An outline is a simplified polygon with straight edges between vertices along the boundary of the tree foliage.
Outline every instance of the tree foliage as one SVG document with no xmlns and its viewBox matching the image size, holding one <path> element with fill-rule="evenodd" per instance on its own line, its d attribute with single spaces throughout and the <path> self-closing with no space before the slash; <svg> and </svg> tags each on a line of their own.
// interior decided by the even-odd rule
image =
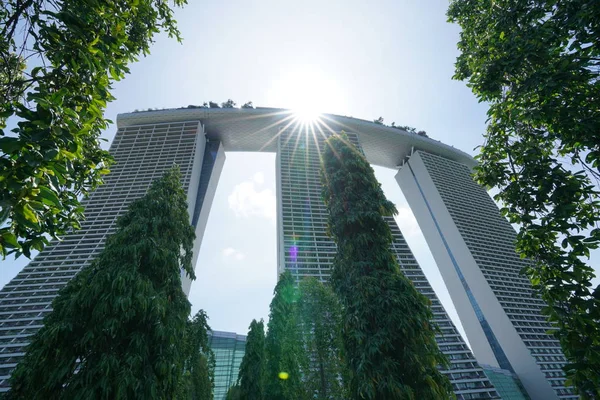
<svg viewBox="0 0 600 400">
<path fill-rule="evenodd" d="M 262 320 L 259 322 L 253 320 L 250 325 L 245 348 L 245 353 L 240 366 L 240 370 L 238 380 L 238 384 L 241 398 L 245 400 L 264 400 L 264 394 L 265 372 L 266 361 L 264 324 Z"/>
<path fill-rule="evenodd" d="M 265 399 L 274 400 L 301 400 L 307 398 L 301 377 L 301 368 L 305 365 L 304 354 L 299 335 L 299 329 L 296 315 L 297 291 L 294 285 L 294 280 L 290 271 L 282 273 L 274 290 L 274 296 L 270 306 L 270 312 L 268 326 L 268 330 L 265 341 L 265 346 L 267 357 L 265 380 Z"/>
<path fill-rule="evenodd" d="M 309 355 L 311 360 L 308 366 L 303 372 L 303 381 L 311 398 L 320 400 L 347 399 L 348 395 L 345 389 L 345 384 L 348 378 L 342 353 L 341 320 L 341 307 L 338 299 L 329 284 L 324 284 L 313 278 L 308 278 L 300 282 L 299 289 L 298 312 L 298 320 L 302 336 L 302 346 Z"/>
<path fill-rule="evenodd" d="M 45 317 L 43 327 L 34 335 L 23 360 L 17 367 L 10 379 L 11 389 L 7 398 L 29 400 L 78 399 L 173 399 L 181 377 L 186 354 L 181 339 L 190 310 L 190 304 L 182 290 L 180 274 L 182 270 L 193 279 L 192 253 L 194 230 L 189 221 L 186 196 L 180 184 L 181 176 L 178 169 L 174 168 L 153 184 L 145 196 L 131 203 L 127 212 L 118 219 L 116 232 L 108 238 L 104 249 L 97 259 L 73 278 L 59 293 L 52 305 L 53 311 Z M 200 336 L 194 340 L 205 341 Z"/>
<path fill-rule="evenodd" d="M 600 397 L 600 288 L 591 284 L 595 272 L 588 262 L 590 251 L 600 245 L 600 207 L 598 187 L 591 183 L 600 177 L 600 46 L 600 2 L 592 0 L 576 0 L 565 2 L 550 0 L 481 1 L 453 0 L 448 12 L 450 21 L 460 24 L 462 30 L 458 46 L 461 52 L 457 60 L 455 79 L 466 80 L 479 100 L 489 103 L 487 134 L 478 158 L 480 165 L 476 172 L 476 179 L 480 184 L 501 189 L 495 198 L 504 205 L 502 212 L 511 222 L 520 226 L 517 238 L 517 251 L 532 262 L 525 272 L 548 305 L 544 312 L 558 328 L 556 335 L 570 364 L 564 368 L 569 378 L 583 396 Z"/>
<path fill-rule="evenodd" d="M 40 250 L 48 241 L 48 237 L 56 238 L 71 228 L 78 228 L 84 214 L 79 199 L 99 185 L 111 162 L 109 154 L 101 149 L 99 139 L 102 130 L 107 128 L 109 121 L 102 116 L 107 103 L 112 100 L 111 84 L 129 72 L 127 65 L 141 55 L 148 55 L 153 36 L 161 30 L 180 40 L 169 3 L 161 0 L 80 1 L 76 0 L 7 0 L 0 4 L 0 252 L 3 256 L 12 252 L 29 256 L 32 249 Z M 5 131 L 8 117 L 18 122 L 10 133 Z M 173 0 L 174 6 L 182 6 L 186 0 Z"/>
<path fill-rule="evenodd" d="M 205 311 L 199 310 L 193 318 L 187 321 L 183 344 L 185 346 L 183 352 L 185 356 L 183 367 L 183 375 L 180 382 L 176 399 L 181 400 L 212 400 L 213 396 L 214 382 L 215 358 L 214 354 L 209 345 L 209 340 L 208 333 L 210 330 L 208 323 L 208 317 Z"/>
<path fill-rule="evenodd" d="M 228 101 L 222 103 L 221 106 L 223 108 L 236 108 L 236 102 L 231 99 L 226 100 Z"/>
<path fill-rule="evenodd" d="M 242 400 L 243 398 L 241 395 L 241 390 L 239 385 L 235 385 L 230 387 L 228 391 L 226 396 L 226 400 Z"/>
<path fill-rule="evenodd" d="M 390 229 L 383 217 L 396 213 L 395 205 L 386 199 L 369 163 L 344 134 L 328 137 L 323 156 L 323 196 L 329 211 L 329 231 L 338 246 L 331 277 L 332 285 L 339 297 L 343 307 L 343 336 L 345 353 L 350 371 L 350 387 L 352 398 L 385 400 L 402 399 L 439 399 L 452 397 L 452 388 L 447 378 L 438 370 L 438 366 L 447 365 L 447 360 L 437 347 L 429 300 L 418 292 L 410 281 L 401 273 L 396 259 L 390 247 L 393 239 Z"/>
</svg>

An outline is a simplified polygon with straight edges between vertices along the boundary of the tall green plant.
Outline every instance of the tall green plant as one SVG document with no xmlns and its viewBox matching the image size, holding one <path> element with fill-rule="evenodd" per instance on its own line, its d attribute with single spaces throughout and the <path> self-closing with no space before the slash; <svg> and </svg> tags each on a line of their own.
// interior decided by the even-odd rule
<svg viewBox="0 0 600 400">
<path fill-rule="evenodd" d="M 323 196 L 329 211 L 329 230 L 338 247 L 330 280 L 343 305 L 343 336 L 345 352 L 351 374 L 350 387 L 352 398 L 385 400 L 404 399 L 445 399 L 453 396 L 451 386 L 447 378 L 437 368 L 448 363 L 440 351 L 435 340 L 435 328 L 432 324 L 433 316 L 428 299 L 419 293 L 412 284 L 400 271 L 396 258 L 390 248 L 393 241 L 390 229 L 383 217 L 396 213 L 395 205 L 386 199 L 369 163 L 345 135 L 332 135 L 326 142 L 323 158 Z"/>
<path fill-rule="evenodd" d="M 240 400 L 244 399 L 241 395 L 241 390 L 239 385 L 235 385 L 230 387 L 226 395 L 226 400 Z"/>
<path fill-rule="evenodd" d="M 180 380 L 186 354 L 181 340 L 190 310 L 190 304 L 182 290 L 180 277 L 182 270 L 193 279 L 192 253 L 194 230 L 189 221 L 186 196 L 180 184 L 181 176 L 177 167 L 154 182 L 145 196 L 133 202 L 126 213 L 118 219 L 116 232 L 108 238 L 104 249 L 97 259 L 72 279 L 53 301 L 53 310 L 44 320 L 44 325 L 33 338 L 22 362 L 18 365 L 10 379 L 11 388 L 8 399 L 38 400 L 69 399 L 170 399 L 174 397 Z"/>
<path fill-rule="evenodd" d="M 342 346 L 341 325 L 342 319 L 339 301 L 329 284 L 324 284 L 313 278 L 307 278 L 300 282 L 299 288 L 298 317 L 299 326 L 301 330 L 303 348 L 309 354 L 311 361 L 308 366 L 303 372 L 303 380 L 311 397 L 318 400 L 345 399 L 349 397 L 345 389 L 348 377 L 345 362 L 342 356 Z"/>
<path fill-rule="evenodd" d="M 301 369 L 305 362 L 305 354 L 300 341 L 298 324 L 296 314 L 297 290 L 294 285 L 294 280 L 290 272 L 286 270 L 280 277 L 274 291 L 274 296 L 270 306 L 270 312 L 268 326 L 268 330 L 265 341 L 267 359 L 265 379 L 265 399 L 272 400 L 300 400 L 305 399 L 306 395 L 301 376 Z"/>
<path fill-rule="evenodd" d="M 215 356 L 209 345 L 208 333 L 210 330 L 208 323 L 208 316 L 204 310 L 199 310 L 193 318 L 187 321 L 185 334 L 183 338 L 184 350 L 184 356 L 183 375 L 181 379 L 176 399 L 181 400 L 212 400 L 213 396 L 215 365 Z"/>
<path fill-rule="evenodd" d="M 600 177 L 600 24 L 600 2 L 593 0 L 513 0 L 487 1 L 453 0 L 448 11 L 449 20 L 459 24 L 462 30 L 458 47 L 461 53 L 457 60 L 455 79 L 465 80 L 480 101 L 489 104 L 487 133 L 478 158 L 480 165 L 476 172 L 476 179 L 483 186 L 500 188 L 494 199 L 504 204 L 502 212 L 511 222 L 520 226 L 517 238 L 517 251 L 532 262 L 525 272 L 548 305 L 543 311 L 558 328 L 555 332 L 569 361 L 565 371 L 582 396 L 600 398 L 600 287 L 592 282 L 596 273 L 589 261 L 590 251 L 600 246 L 600 192 L 597 184 Z"/>
<path fill-rule="evenodd" d="M 245 348 L 245 353 L 240 366 L 240 370 L 238 380 L 241 398 L 245 400 L 264 400 L 265 367 L 266 361 L 264 324 L 262 320 L 259 322 L 253 320 L 250 325 Z"/>
<path fill-rule="evenodd" d="M 111 162 L 109 154 L 100 148 L 100 135 L 110 121 L 103 116 L 107 103 L 114 99 L 111 93 L 112 83 L 121 79 L 129 72 L 128 65 L 142 55 L 148 55 L 153 37 L 161 31 L 166 31 L 169 36 L 181 40 L 169 3 L 182 7 L 186 0 L 120 0 L 110 1 L 52 0 L 3 0 L 0 5 L 0 254 L 5 255 L 12 252 L 29 256 L 32 249 L 41 250 L 50 237 L 56 238 L 71 228 L 78 228 L 84 214 L 79 200 L 100 184 Z M 10 133 L 5 130 L 9 117 L 17 124 Z"/>
</svg>

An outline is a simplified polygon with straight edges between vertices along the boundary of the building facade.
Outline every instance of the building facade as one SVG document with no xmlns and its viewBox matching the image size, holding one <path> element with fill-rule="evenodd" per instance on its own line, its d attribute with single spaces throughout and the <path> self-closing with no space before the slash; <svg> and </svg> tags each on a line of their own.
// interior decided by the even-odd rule
<svg viewBox="0 0 600 400">
<path fill-rule="evenodd" d="M 237 383 L 241 363 L 245 353 L 246 341 L 246 336 L 236 334 L 236 333 L 216 331 L 209 332 L 209 345 L 215 356 L 215 363 L 214 386 L 213 396 L 214 400 L 225 400 L 229 389 Z"/>
<path fill-rule="evenodd" d="M 284 129 L 280 131 L 276 165 L 278 185 L 279 207 L 278 243 L 280 272 L 290 270 L 297 281 L 305 277 L 314 277 L 324 281 L 328 280 L 337 246 L 326 232 L 328 212 L 321 196 L 321 183 L 320 176 L 321 154 L 327 134 L 319 135 L 306 134 L 301 126 Z M 422 271 L 408 246 L 395 220 L 391 217 L 386 217 L 394 239 L 392 247 L 403 273 L 412 280 L 417 289 L 431 300 L 434 319 L 440 330 L 437 340 L 440 348 L 450 359 L 450 368 L 444 371 L 453 385 L 457 399 L 484 399 L 499 398 L 498 394 L 449 318 Z M 350 141 L 360 149 L 359 137 L 354 133 L 347 132 Z"/>
<path fill-rule="evenodd" d="M 0 390 L 6 391 L 10 374 L 23 355 L 30 336 L 40 328 L 43 319 L 51 310 L 52 301 L 62 287 L 82 268 L 88 265 L 102 251 L 106 238 L 115 230 L 117 218 L 125 212 L 130 202 L 144 195 L 152 182 L 159 177 L 174 164 L 179 164 L 183 178 L 182 185 L 188 194 L 189 214 L 194 217 L 197 239 L 193 253 L 197 257 L 208 214 L 209 207 L 204 208 L 204 212 L 199 211 L 197 199 L 201 198 L 207 206 L 211 204 L 224 156 L 222 148 L 207 143 L 201 123 L 193 121 L 121 128 L 112 143 L 110 151 L 116 161 L 105 181 L 88 199 L 84 201 L 86 219 L 78 231 L 70 233 L 60 242 L 54 241 L 0 291 Z M 202 185 L 201 172 L 206 164 L 212 164 L 213 168 L 205 175 L 213 177 L 213 185 Z M 183 281 L 184 289 L 188 294 L 191 282 L 185 275 Z M 204 157 L 205 153 L 209 153 L 209 157 Z"/>
<path fill-rule="evenodd" d="M 111 147 L 116 163 L 104 184 L 85 201 L 87 219 L 80 230 L 49 246 L 0 291 L 0 390 L 6 390 L 10 372 L 22 356 L 30 336 L 40 328 L 42 319 L 51 309 L 51 302 L 61 287 L 102 250 L 106 236 L 112 232 L 117 217 L 124 212 L 129 202 L 143 195 L 153 180 L 174 163 L 180 165 L 188 198 L 190 220 L 196 228 L 194 255 L 196 261 L 217 183 L 225 158 L 224 151 L 261 151 L 277 153 L 278 273 L 288 268 L 298 280 L 308 275 L 327 281 L 336 246 L 326 233 L 327 212 L 321 197 L 320 154 L 325 138 L 333 132 L 345 131 L 372 164 L 399 170 L 398 181 L 414 211 L 449 289 L 473 349 L 473 354 L 448 317 L 415 259 L 393 218 L 387 218 L 394 238 L 393 248 L 402 270 L 432 302 L 434 317 L 442 332 L 437 338 L 441 350 L 451 359 L 451 368 L 444 372 L 450 378 L 459 399 L 501 398 L 478 362 L 507 369 L 517 374 L 533 399 L 568 398 L 562 375 L 556 375 L 565 359 L 549 335 L 542 335 L 542 329 L 549 329 L 539 311 L 540 304 L 523 278 L 518 276 L 519 265 L 512 261 L 500 267 L 515 284 L 510 287 L 485 258 L 505 258 L 514 251 L 506 223 L 499 220 L 497 208 L 484 190 L 473 183 L 468 174 L 475 162 L 468 154 L 434 140 L 404 131 L 352 118 L 326 115 L 310 126 L 299 124 L 289 111 L 274 109 L 221 109 L 188 108 L 125 114 L 118 116 L 118 130 Z M 444 213 L 445 223 L 456 230 L 440 235 L 433 220 L 443 217 L 428 211 L 426 198 L 419 190 L 419 184 L 438 193 L 434 211 Z M 480 232 L 487 221 L 507 237 L 503 242 L 494 238 L 494 246 L 485 243 L 491 240 Z M 482 214 L 473 222 L 459 212 L 466 203 Z M 437 177 L 431 165 L 448 163 L 449 176 Z M 461 258 L 453 261 L 453 256 L 471 254 L 470 265 Z M 182 285 L 187 294 L 191 282 L 185 278 Z M 442 192 L 447 185 L 457 185 L 454 191 Z M 458 236 L 464 248 L 455 248 Z M 450 204 L 458 203 L 457 212 Z M 429 156 L 435 161 L 421 161 Z"/>
<path fill-rule="evenodd" d="M 485 373 L 493 384 L 503 400 L 531 400 L 519 379 L 513 372 L 496 367 L 487 366 L 482 364 L 482 367 Z"/>
<path fill-rule="evenodd" d="M 516 232 L 507 220 L 501 215 L 497 206 L 485 190 L 474 182 L 471 176 L 471 169 L 463 164 L 427 152 L 416 151 L 403 166 L 396 177 L 417 219 L 452 298 L 475 355 L 480 362 L 513 372 L 518 376 L 532 399 L 536 400 L 577 398 L 570 388 L 565 388 L 562 367 L 566 362 L 558 340 L 547 333 L 553 329 L 541 312 L 544 302 L 535 295 L 528 279 L 520 274 L 520 270 L 528 264 L 515 251 Z"/>
</svg>

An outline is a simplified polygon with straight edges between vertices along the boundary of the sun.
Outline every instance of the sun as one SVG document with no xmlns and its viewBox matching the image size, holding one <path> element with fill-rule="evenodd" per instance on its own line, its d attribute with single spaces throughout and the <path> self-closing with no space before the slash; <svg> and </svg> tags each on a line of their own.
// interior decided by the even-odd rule
<svg viewBox="0 0 600 400">
<path fill-rule="evenodd" d="M 346 103 L 343 91 L 335 79 L 316 65 L 300 65 L 282 69 L 282 74 L 274 79 L 268 92 L 268 102 L 275 106 L 290 109 L 295 119 L 299 122 L 305 124 L 311 124 L 318 120 L 323 113 L 343 113 Z"/>
<path fill-rule="evenodd" d="M 308 103 L 295 107 L 291 108 L 294 118 L 298 120 L 301 124 L 310 124 L 316 122 L 319 118 L 323 112 L 320 112 L 319 108 L 309 103 Z"/>
</svg>

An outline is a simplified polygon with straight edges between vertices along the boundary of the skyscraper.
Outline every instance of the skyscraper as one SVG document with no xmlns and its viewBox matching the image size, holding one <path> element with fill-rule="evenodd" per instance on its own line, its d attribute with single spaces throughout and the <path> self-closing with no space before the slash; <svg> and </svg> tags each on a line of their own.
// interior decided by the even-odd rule
<svg viewBox="0 0 600 400">
<path fill-rule="evenodd" d="M 0 386 L 5 389 L 10 372 L 22 356 L 29 337 L 39 328 L 43 316 L 50 311 L 52 298 L 66 282 L 101 251 L 106 237 L 114 228 L 115 218 L 124 211 L 130 201 L 143 195 L 152 180 L 174 163 L 180 164 L 188 197 L 190 218 L 198 234 L 193 254 L 197 257 L 212 200 L 225 157 L 224 151 L 252 151 L 275 152 L 277 156 L 278 271 L 289 269 L 297 279 L 306 276 L 315 276 L 322 280 L 327 280 L 336 246 L 326 233 L 327 212 L 322 200 L 319 174 L 320 154 L 324 138 L 332 132 L 345 131 L 372 164 L 400 170 L 399 181 L 420 222 L 432 220 L 431 214 L 423 213 L 418 186 L 402 177 L 409 171 L 406 162 L 415 164 L 424 153 L 466 170 L 456 183 L 458 192 L 471 187 L 462 180 L 468 179 L 478 191 L 472 199 L 461 193 L 450 192 L 448 199 L 480 207 L 496 206 L 486 193 L 468 178 L 468 170 L 475 162 L 469 155 L 437 141 L 401 130 L 352 118 L 328 115 L 310 126 L 299 125 L 289 111 L 274 109 L 213 109 L 188 107 L 184 109 L 142 112 L 119 115 L 118 131 L 110 149 L 117 162 L 105 184 L 86 200 L 86 220 L 81 230 L 68 235 L 63 242 L 54 243 L 41 253 L 0 292 Z M 393 218 L 387 218 L 394 238 L 393 248 L 402 270 L 432 302 L 434 317 L 441 330 L 437 339 L 441 349 L 451 359 L 451 368 L 444 372 L 450 378 L 459 399 L 499 398 L 497 393 L 450 320 L 416 261 Z M 477 357 L 487 364 L 504 368 L 506 357 L 529 391 L 539 386 L 527 386 L 533 368 L 527 357 L 513 358 L 500 328 L 508 325 L 489 320 L 502 317 L 497 308 L 487 306 L 486 296 L 467 284 L 456 287 L 446 271 L 457 273 L 451 258 L 437 255 L 436 260 L 451 290 L 463 302 L 453 299 L 460 313 L 477 317 L 462 319 Z M 522 292 L 511 290 L 504 293 L 508 304 L 530 300 L 538 304 L 530 290 Z M 505 240 L 500 244 L 482 250 L 483 258 L 496 251 L 499 257 L 515 249 Z M 491 332 L 488 349 L 470 336 L 485 330 Z M 496 214 L 486 211 L 479 220 L 499 224 Z M 541 347 L 522 345 L 522 349 L 531 359 Z M 540 373 L 535 376 L 542 388 L 541 374 L 549 389 L 551 376 Z M 441 252 L 443 242 L 430 244 L 434 255 Z M 541 324 L 543 320 L 537 307 L 531 316 Z M 553 353 L 544 352 L 542 357 L 563 357 L 552 348 Z M 455 235 L 469 235 L 469 220 L 463 220 L 467 229 Z M 449 208 L 441 201 L 434 206 L 443 211 Z M 453 183 L 440 179 L 433 188 Z M 184 280 L 184 291 L 189 292 L 191 282 Z M 481 268 L 486 269 L 485 265 L 473 264 L 472 268 Z M 513 340 L 526 340 L 513 334 Z M 556 395 L 550 389 L 541 393 Z M 426 238 L 432 234 L 424 227 Z M 501 351 L 489 350 L 493 345 Z M 557 373 L 553 367 L 548 373 Z"/>
<path fill-rule="evenodd" d="M 515 253 L 516 231 L 500 213 L 495 203 L 484 189 L 475 183 L 471 176 L 471 169 L 465 165 L 428 152 L 416 151 L 403 166 L 396 177 L 417 219 L 447 286 L 475 355 L 481 363 L 497 366 L 517 374 L 532 399 L 578 398 L 571 389 L 565 388 L 562 367 L 566 362 L 558 340 L 546 332 L 554 329 L 540 312 L 545 303 L 535 295 L 528 279 L 518 272 L 528 264 Z"/>
<path fill-rule="evenodd" d="M 224 152 L 217 142 L 207 141 L 201 123 L 195 121 L 127 127 L 120 129 L 111 146 L 110 150 L 116 161 L 104 183 L 84 202 L 86 219 L 80 230 L 69 234 L 61 242 L 55 241 L 36 257 L 12 280 L 0 292 L 0 390 L 6 391 L 9 374 L 22 357 L 30 336 L 40 329 L 43 317 L 51 311 L 51 302 L 61 288 L 82 268 L 90 263 L 102 250 L 107 236 L 114 231 L 117 217 L 124 213 L 131 201 L 144 195 L 153 180 L 159 177 L 175 163 L 179 165 L 183 178 L 182 184 L 188 195 L 189 212 L 196 229 L 197 240 L 194 249 L 196 258 L 218 178 L 224 159 Z M 189 292 L 190 282 L 186 275 L 183 280 L 184 291 Z M 200 206 L 202 201 L 207 206 L 202 210 Z"/>
<path fill-rule="evenodd" d="M 290 270 L 297 280 L 311 275 L 325 282 L 329 277 L 336 246 L 334 242 L 326 233 L 328 212 L 321 196 L 320 165 L 320 156 L 327 133 L 319 134 L 306 133 L 303 127 L 294 126 L 280 131 L 276 165 L 279 196 L 279 223 L 278 230 L 279 242 L 280 270 Z M 450 358 L 450 367 L 445 373 L 452 383 L 458 400 L 499 398 L 498 394 L 458 332 L 442 306 L 414 257 L 393 217 L 386 217 L 394 239 L 392 247 L 403 273 L 412 280 L 417 289 L 431 300 L 434 319 L 440 330 L 437 339 L 439 347 Z M 347 132 L 349 139 L 360 149 L 359 137 L 354 133 Z"/>
</svg>

